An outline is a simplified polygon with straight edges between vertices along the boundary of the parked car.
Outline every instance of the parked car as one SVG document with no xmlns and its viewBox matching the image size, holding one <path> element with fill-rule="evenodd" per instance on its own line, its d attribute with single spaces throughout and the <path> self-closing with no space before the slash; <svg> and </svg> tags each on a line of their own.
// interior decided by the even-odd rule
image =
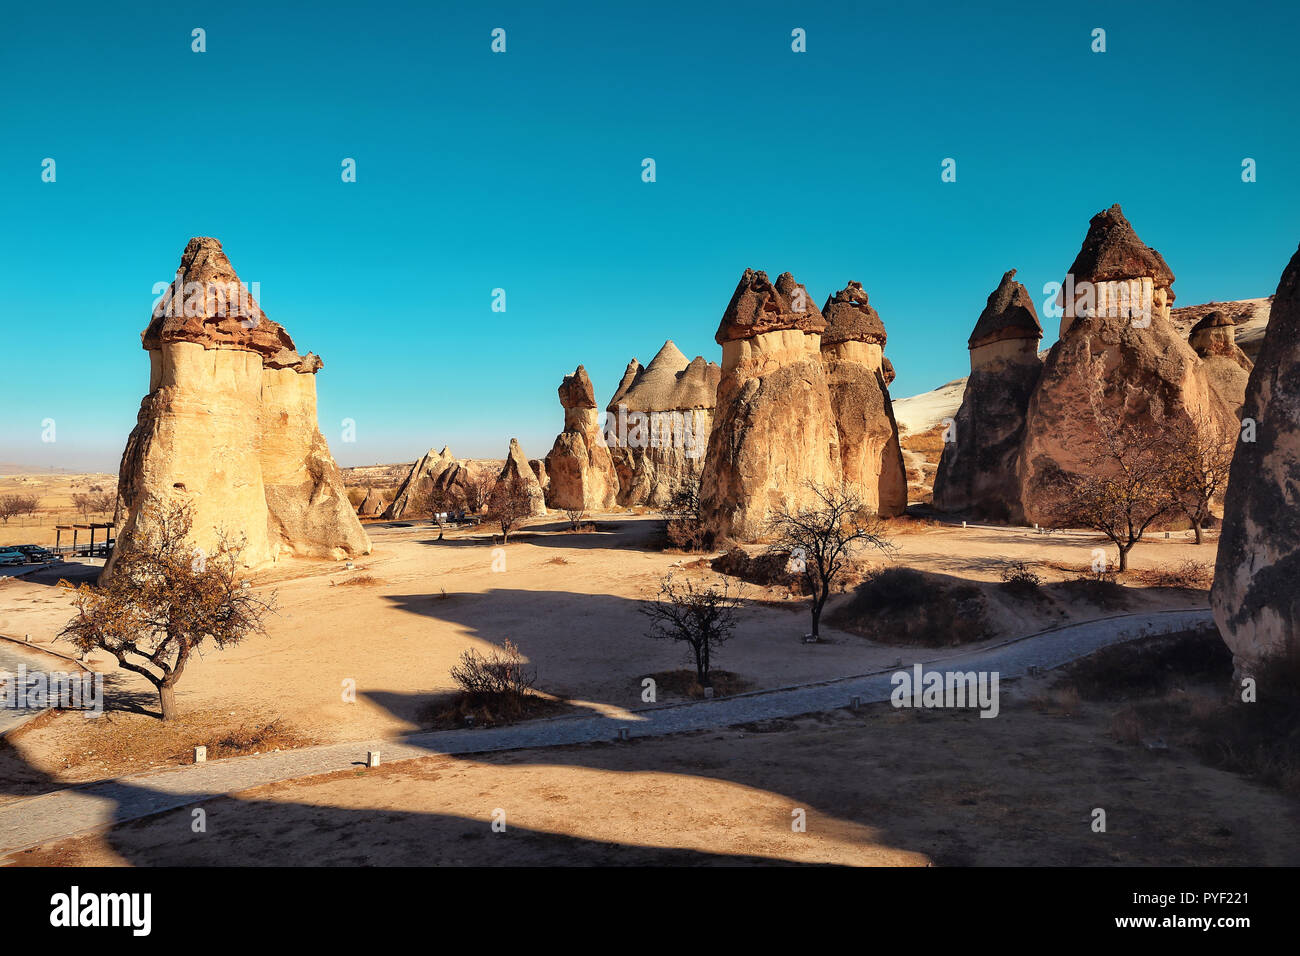
<svg viewBox="0 0 1300 956">
<path fill-rule="evenodd" d="M 11 549 L 21 552 L 26 555 L 30 563 L 41 563 L 50 562 L 58 560 L 57 554 L 41 546 L 29 545 L 19 545 Z"/>
<path fill-rule="evenodd" d="M 15 550 L 0 550 L 0 566 L 11 566 L 24 565 L 28 563 L 27 557 L 23 552 Z"/>
</svg>

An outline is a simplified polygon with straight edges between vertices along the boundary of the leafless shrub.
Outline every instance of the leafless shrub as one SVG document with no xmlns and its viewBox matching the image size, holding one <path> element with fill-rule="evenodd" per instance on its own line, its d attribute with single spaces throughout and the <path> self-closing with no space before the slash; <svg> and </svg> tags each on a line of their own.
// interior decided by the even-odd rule
<svg viewBox="0 0 1300 956">
<path fill-rule="evenodd" d="M 450 677 L 477 704 L 486 699 L 501 701 L 517 701 L 531 691 L 536 679 L 536 671 L 526 664 L 517 646 L 507 639 L 501 649 L 494 649 L 487 654 L 482 654 L 472 648 L 463 652 L 458 663 L 451 668 Z"/>
<path fill-rule="evenodd" d="M 662 512 L 665 522 L 665 532 L 668 543 L 673 548 L 687 552 L 704 551 L 712 545 L 712 537 L 703 519 L 698 478 L 679 486 Z"/>
<path fill-rule="evenodd" d="M 795 507 L 777 507 L 770 517 L 767 530 L 772 542 L 769 551 L 788 555 L 792 570 L 802 575 L 806 589 L 811 597 L 812 639 L 818 639 L 821 615 L 836 579 L 849 567 L 858 549 L 868 546 L 890 555 L 895 549 L 878 518 L 867 513 L 859 496 L 847 486 L 829 487 L 810 482 L 807 486 L 813 497 L 812 504 Z"/>
<path fill-rule="evenodd" d="M 697 680 L 702 687 L 711 686 L 709 674 L 714 650 L 729 639 L 737 624 L 737 610 L 742 602 L 740 589 L 733 593 L 726 579 L 718 586 L 695 581 L 688 577 L 677 579 L 670 573 L 662 579 L 657 593 L 639 609 L 651 622 L 648 637 L 685 643 L 689 648 L 695 664 Z"/>
</svg>

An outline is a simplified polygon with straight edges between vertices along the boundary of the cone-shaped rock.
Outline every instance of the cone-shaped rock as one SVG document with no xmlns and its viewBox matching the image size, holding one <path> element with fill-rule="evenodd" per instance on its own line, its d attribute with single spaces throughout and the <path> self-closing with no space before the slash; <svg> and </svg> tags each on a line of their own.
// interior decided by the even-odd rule
<svg viewBox="0 0 1300 956">
<path fill-rule="evenodd" d="M 432 449 L 415 462 L 399 487 L 393 500 L 384 512 L 383 517 L 390 520 L 397 520 L 429 510 L 433 500 L 431 494 L 435 488 L 445 487 L 445 482 L 440 487 L 439 479 L 459 462 L 445 445 L 439 452 Z"/>
<path fill-rule="evenodd" d="M 1150 314 L 1168 320 L 1171 305 L 1175 297 L 1172 291 L 1174 274 L 1160 254 L 1140 240 L 1118 203 L 1092 217 L 1081 249 L 1068 271 L 1059 299 L 1063 309 L 1060 332 L 1061 338 L 1079 315 L 1108 315 L 1145 318 Z"/>
<path fill-rule="evenodd" d="M 1234 413 L 1239 414 L 1244 401 L 1249 375 L 1254 365 L 1235 341 L 1236 327 L 1231 318 L 1220 309 L 1210 312 L 1191 329 L 1188 339 L 1189 344 L 1204 363 L 1211 386 Z"/>
<path fill-rule="evenodd" d="M 1264 659 L 1300 652 L 1300 253 L 1298 249 L 1280 278 L 1264 340 L 1249 379 L 1243 412 L 1241 440 L 1237 444 L 1228 484 L 1212 594 L 1212 606 L 1221 635 L 1233 653 L 1239 677 L 1253 674 Z"/>
<path fill-rule="evenodd" d="M 286 554 L 337 559 L 370 551 L 370 543 L 345 494 L 342 478 L 317 425 L 315 374 L 323 365 L 315 355 L 300 356 L 287 332 L 266 317 L 240 281 L 216 238 L 190 239 L 174 282 L 159 302 L 141 339 L 151 362 L 150 385 L 123 455 L 119 484 L 117 557 L 128 551 L 147 520 L 170 502 L 188 502 L 192 509 L 194 546 L 211 552 L 221 531 L 245 540 L 243 560 L 252 567 Z"/>
<path fill-rule="evenodd" d="M 365 496 L 358 510 L 359 515 L 363 517 L 377 517 L 381 515 L 385 508 L 383 497 L 379 492 L 372 488 L 368 488 Z"/>
<path fill-rule="evenodd" d="M 720 374 L 719 366 L 698 356 L 690 362 L 669 339 L 645 369 L 633 358 L 607 408 L 605 434 L 618 476 L 618 504 L 624 506 L 642 505 L 664 507 L 679 489 L 698 480 L 702 470 Z"/>
<path fill-rule="evenodd" d="M 979 518 L 1022 523 L 1024 516 L 1017 466 L 1030 399 L 1043 367 L 1037 351 L 1042 332 L 1032 298 L 1012 270 L 1005 273 L 996 289 L 990 295 L 969 339 L 971 373 L 967 380 L 960 410 L 943 435 L 945 443 L 934 482 L 933 505 L 937 511 L 966 513 Z"/>
<path fill-rule="evenodd" d="M 907 480 L 893 409 L 883 369 L 883 349 L 886 342 L 886 329 L 859 282 L 852 282 L 828 299 L 822 311 L 827 326 L 821 337 L 821 352 L 834 413 L 844 482 L 858 493 L 867 508 L 886 517 L 902 514 L 907 507 Z"/>
<path fill-rule="evenodd" d="M 1071 297 L 1067 295 L 1061 337 L 1050 351 L 1030 402 L 1018 468 L 1026 522 L 1052 524 L 1061 509 L 1060 474 L 1084 474 L 1094 471 L 1103 448 L 1102 426 L 1174 435 L 1184 425 L 1226 434 L 1237 427 L 1231 404 L 1212 387 L 1204 363 L 1169 320 L 1172 273 L 1159 254 L 1142 244 L 1116 205 L 1092 218 L 1089 231 L 1073 269 L 1083 271 L 1066 280 L 1092 284 L 1075 288 L 1072 319 Z"/>
<path fill-rule="evenodd" d="M 546 511 L 544 493 L 537 476 L 532 468 L 517 439 L 512 438 L 505 462 L 496 479 L 495 489 L 514 487 L 521 488 L 528 499 L 531 515 L 544 515 Z"/>
<path fill-rule="evenodd" d="M 779 505 L 798 507 L 816 499 L 810 485 L 837 486 L 842 478 L 838 436 L 820 349 L 820 337 L 827 324 L 806 290 L 787 272 L 772 284 L 765 273 L 745 270 L 714 337 L 723 349 L 722 368 L 708 447 L 701 479 L 701 503 L 704 520 L 716 539 L 756 540 L 766 529 L 772 510 Z"/>
</svg>

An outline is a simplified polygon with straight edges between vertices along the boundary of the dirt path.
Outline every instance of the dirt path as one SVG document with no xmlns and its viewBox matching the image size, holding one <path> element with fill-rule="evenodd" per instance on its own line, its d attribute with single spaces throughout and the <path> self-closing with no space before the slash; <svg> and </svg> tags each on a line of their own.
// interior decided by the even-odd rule
<svg viewBox="0 0 1300 956">
<path fill-rule="evenodd" d="M 380 750 L 384 763 L 443 754 L 466 754 L 616 740 L 622 731 L 636 737 L 667 735 L 833 710 L 848 706 L 855 696 L 865 703 L 888 700 L 893 687 L 890 678 L 896 666 L 873 673 L 695 703 L 659 706 L 617 713 L 607 709 L 597 716 L 566 717 L 490 729 L 422 733 L 401 738 L 358 741 L 211 762 L 172 770 L 148 772 L 19 800 L 0 808 L 0 852 L 7 853 L 101 827 L 139 818 L 252 787 L 364 765 L 367 751 Z M 1110 644 L 1202 626 L 1212 621 L 1209 609 L 1199 608 L 1115 616 L 1056 628 L 996 645 L 919 661 L 965 671 L 996 671 L 1002 681 L 1024 676 L 1033 668 L 1047 671 Z"/>
</svg>

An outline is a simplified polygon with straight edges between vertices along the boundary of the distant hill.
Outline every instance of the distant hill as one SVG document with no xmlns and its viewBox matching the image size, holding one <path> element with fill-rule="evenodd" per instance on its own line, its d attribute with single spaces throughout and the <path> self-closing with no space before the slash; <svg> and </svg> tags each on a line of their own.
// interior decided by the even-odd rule
<svg viewBox="0 0 1300 956">
<path fill-rule="evenodd" d="M 26 465 L 7 462 L 0 462 L 0 475 L 10 476 L 15 475 L 33 475 L 48 474 L 67 475 L 84 473 L 77 470 L 58 467 Z"/>
</svg>

